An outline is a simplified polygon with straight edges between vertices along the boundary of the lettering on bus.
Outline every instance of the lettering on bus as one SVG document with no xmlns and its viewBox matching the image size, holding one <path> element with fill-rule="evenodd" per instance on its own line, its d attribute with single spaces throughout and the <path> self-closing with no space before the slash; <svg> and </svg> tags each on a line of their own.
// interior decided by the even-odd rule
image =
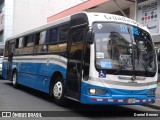
<svg viewBox="0 0 160 120">
<path fill-rule="evenodd" d="M 134 20 L 132 20 L 128 18 L 121 16 L 105 15 L 103 16 L 108 20 L 113 20 L 118 21 L 127 22 L 131 24 L 137 25 L 139 27 L 143 27 L 143 26 Z"/>
<path fill-rule="evenodd" d="M 120 32 L 123 33 L 128 33 L 129 29 L 128 31 L 129 27 L 128 29 L 127 25 L 120 25 Z M 133 34 L 135 35 L 139 35 L 139 33 L 138 28 L 132 27 L 130 28 Z"/>
</svg>

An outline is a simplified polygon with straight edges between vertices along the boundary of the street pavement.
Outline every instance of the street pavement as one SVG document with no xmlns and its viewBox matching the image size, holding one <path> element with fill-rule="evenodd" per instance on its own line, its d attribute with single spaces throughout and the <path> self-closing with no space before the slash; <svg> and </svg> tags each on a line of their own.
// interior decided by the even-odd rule
<svg viewBox="0 0 160 120">
<path fill-rule="evenodd" d="M 117 106 L 111 105 L 85 105 L 72 101 L 70 101 L 68 105 L 64 107 L 59 106 L 54 103 L 52 99 L 46 94 L 29 88 L 22 86 L 21 86 L 17 89 L 13 88 L 11 82 L 7 80 L 0 80 L 0 111 L 36 111 L 52 111 L 50 112 L 60 111 L 58 114 L 59 117 L 54 117 L 54 119 L 59 120 L 80 120 L 84 119 L 87 120 L 96 119 L 94 120 L 101 119 L 99 120 L 113 119 L 113 117 L 105 117 L 106 114 L 111 114 L 115 116 L 114 119 L 121 119 L 126 120 L 131 119 L 137 119 L 137 117 L 127 117 L 127 114 L 129 114 L 129 111 L 140 112 L 144 113 L 150 111 L 155 112 L 160 111 L 159 102 L 160 95 L 158 91 L 160 90 L 160 87 L 158 87 L 156 92 L 157 98 L 156 103 L 152 105 L 148 105 L 144 106 L 140 105 L 121 105 Z M 88 116 L 87 112 L 85 113 L 80 111 L 96 111 L 92 114 L 101 118 L 94 118 L 90 116 Z M 119 110 L 125 113 L 126 113 L 126 117 L 120 117 L 116 116 Z M 154 117 L 155 118 L 149 117 L 150 118 L 144 117 L 145 118 L 140 117 L 138 119 L 146 120 L 148 119 L 157 120 L 160 118 Z M 68 113 L 66 112 L 69 111 L 70 117 L 64 117 L 63 114 L 64 112 Z M 10 120 L 20 120 L 17 118 L 13 118 Z M 37 120 L 39 119 L 43 120 L 40 118 L 33 118 L 33 120 Z M 4 118 L 1 120 L 8 120 L 8 118 Z M 44 119 L 50 120 L 53 118 L 46 118 Z M 79 117 L 74 117 L 74 116 L 78 116 Z M 27 119 L 30 120 L 31 118 Z"/>
</svg>

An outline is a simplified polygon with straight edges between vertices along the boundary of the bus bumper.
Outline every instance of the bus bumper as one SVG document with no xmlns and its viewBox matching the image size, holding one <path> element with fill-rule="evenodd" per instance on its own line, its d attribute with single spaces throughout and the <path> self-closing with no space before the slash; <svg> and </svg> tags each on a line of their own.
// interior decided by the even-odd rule
<svg viewBox="0 0 160 120">
<path fill-rule="evenodd" d="M 149 90 L 142 90 L 138 93 L 142 93 L 140 94 L 122 94 L 116 93 L 118 94 L 112 94 L 111 90 L 112 92 L 111 88 L 108 89 L 103 87 L 95 86 L 84 83 L 82 83 L 81 96 L 80 102 L 83 104 L 103 104 L 110 105 L 108 104 L 117 105 L 139 105 L 150 104 L 155 103 L 155 99 L 156 99 L 155 95 L 149 96 L 148 97 L 147 92 Z M 107 93 L 103 95 L 91 95 L 89 92 L 89 88 L 103 89 L 107 89 Z M 116 91 L 125 91 L 123 90 L 117 90 L 116 88 Z M 152 89 L 155 90 L 155 89 L 156 88 Z M 147 94 L 144 94 L 145 93 Z"/>
</svg>

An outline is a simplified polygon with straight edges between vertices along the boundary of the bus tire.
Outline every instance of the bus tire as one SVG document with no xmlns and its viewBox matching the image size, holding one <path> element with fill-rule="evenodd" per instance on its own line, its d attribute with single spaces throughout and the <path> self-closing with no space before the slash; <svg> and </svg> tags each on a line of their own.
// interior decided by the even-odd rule
<svg viewBox="0 0 160 120">
<path fill-rule="evenodd" d="M 56 104 L 61 105 L 59 106 L 64 106 L 66 104 L 64 96 L 64 81 L 62 77 L 61 76 L 57 76 L 57 77 L 54 82 L 54 79 L 51 83 L 50 92 L 50 96 L 53 97 L 54 100 Z"/>
<path fill-rule="evenodd" d="M 14 88 L 18 88 L 18 82 L 17 84 L 18 77 L 17 76 L 17 72 L 18 71 L 14 70 L 12 76 L 12 84 Z"/>
</svg>

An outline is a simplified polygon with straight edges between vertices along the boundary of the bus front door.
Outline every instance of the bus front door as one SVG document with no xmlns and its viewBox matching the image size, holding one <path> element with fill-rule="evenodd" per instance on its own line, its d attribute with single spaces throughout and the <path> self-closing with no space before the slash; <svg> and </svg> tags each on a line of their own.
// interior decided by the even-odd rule
<svg viewBox="0 0 160 120">
<path fill-rule="evenodd" d="M 83 58 L 85 45 L 86 27 L 82 28 L 79 28 L 71 29 L 70 37 L 70 41 L 69 41 L 67 50 L 68 52 L 68 57 L 67 70 L 67 74 L 66 89 L 66 93 L 67 97 L 73 98 L 74 99 L 79 100 L 80 96 L 81 83 L 82 73 Z"/>
</svg>

